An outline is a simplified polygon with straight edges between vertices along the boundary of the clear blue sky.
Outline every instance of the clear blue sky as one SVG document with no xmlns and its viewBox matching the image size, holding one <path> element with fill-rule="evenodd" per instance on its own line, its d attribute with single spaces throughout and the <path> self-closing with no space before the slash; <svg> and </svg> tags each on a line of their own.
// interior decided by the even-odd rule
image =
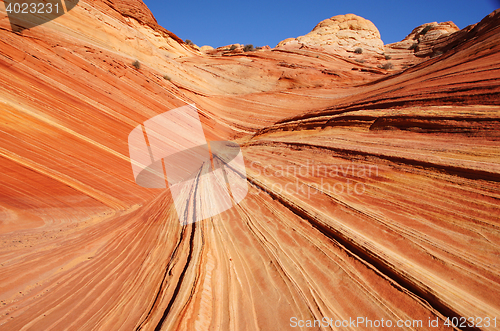
<svg viewBox="0 0 500 331">
<path fill-rule="evenodd" d="M 155 16 L 159 24 L 177 35 L 184 40 L 189 39 L 199 46 L 206 45 L 217 47 L 234 43 L 249 44 L 256 46 L 268 45 L 273 47 L 281 40 L 306 34 L 313 29 L 316 24 L 325 19 L 337 15 L 351 13 L 361 16 L 373 22 L 377 27 L 385 44 L 402 40 L 414 28 L 424 23 L 453 21 L 460 29 L 477 22 L 494 10 L 500 7 L 500 0 L 421 0 L 405 1 L 341 0 L 313 0 L 309 1 L 287 0 L 252 0 L 248 1 L 228 0 L 195 0 L 187 1 L 143 0 Z"/>
</svg>

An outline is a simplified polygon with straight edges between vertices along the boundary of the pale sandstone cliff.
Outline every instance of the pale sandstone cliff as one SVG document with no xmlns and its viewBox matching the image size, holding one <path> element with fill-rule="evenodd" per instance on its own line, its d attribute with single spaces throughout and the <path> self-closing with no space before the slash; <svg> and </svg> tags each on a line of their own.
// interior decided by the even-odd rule
<svg viewBox="0 0 500 331">
<path fill-rule="evenodd" d="M 446 316 L 500 316 L 500 205 L 500 106 L 500 12 L 494 12 L 478 24 L 459 31 L 439 34 L 430 48 L 443 52 L 438 56 L 403 55 L 416 65 L 402 70 L 403 62 L 390 71 L 375 67 L 386 59 L 358 62 L 343 54 L 307 47 L 207 56 L 190 48 L 171 33 L 159 27 L 141 1 L 83 1 L 65 16 L 20 34 L 12 33 L 6 17 L 0 19 L 0 310 L 0 330 L 288 330 L 291 318 L 343 320 L 360 316 L 373 320 L 420 320 L 439 319 L 441 331 Z M 152 117 L 188 103 L 196 103 L 208 140 L 232 139 L 241 143 L 247 167 L 249 194 L 239 205 L 211 219 L 183 226 L 178 223 L 170 192 L 143 188 L 133 182 L 126 137 L 134 127 Z M 371 55 L 382 57 L 376 44 Z M 137 59 L 142 64 L 138 70 L 131 63 Z M 361 172 L 366 165 L 373 173 Z"/>
</svg>

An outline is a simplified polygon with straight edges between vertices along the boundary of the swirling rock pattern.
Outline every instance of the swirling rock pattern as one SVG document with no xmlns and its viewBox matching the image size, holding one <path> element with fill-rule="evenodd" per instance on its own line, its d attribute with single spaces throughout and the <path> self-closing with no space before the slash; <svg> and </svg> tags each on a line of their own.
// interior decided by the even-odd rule
<svg viewBox="0 0 500 331">
<path fill-rule="evenodd" d="M 158 26 L 142 2 L 82 1 L 70 13 L 22 34 L 12 33 L 5 17 L 0 24 L 0 330 L 289 330 L 292 320 L 353 319 L 423 321 L 423 325 L 404 329 L 427 329 L 428 321 L 438 319 L 440 331 L 446 317 L 500 317 L 500 145 L 500 32 L 500 12 L 496 11 L 476 25 L 438 39 L 443 55 L 419 59 L 411 68 L 396 67 L 391 73 L 338 54 L 309 49 L 287 50 L 279 49 L 211 56 L 197 52 Z M 127 146 L 127 134 L 147 119 L 189 103 L 196 103 L 207 140 L 235 140 L 241 147 L 247 170 L 249 193 L 237 206 L 209 219 L 185 225 L 179 224 L 170 191 L 142 188 L 134 183 Z M 131 64 L 137 59 L 142 64 L 138 70 Z M 364 325 L 344 329 L 373 329 Z"/>
</svg>

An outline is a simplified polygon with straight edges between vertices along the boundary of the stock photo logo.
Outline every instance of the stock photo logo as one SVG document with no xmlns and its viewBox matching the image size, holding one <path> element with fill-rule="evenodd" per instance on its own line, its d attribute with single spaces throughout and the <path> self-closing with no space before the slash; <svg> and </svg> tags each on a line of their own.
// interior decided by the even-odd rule
<svg viewBox="0 0 500 331">
<path fill-rule="evenodd" d="M 63 15 L 71 10 L 78 4 L 79 0 L 4 0 L 5 9 L 13 32 L 22 32 L 22 31 L 45 23 Z"/>
<path fill-rule="evenodd" d="M 206 141 L 197 109 L 194 105 L 188 105 L 168 111 L 154 117 L 133 129 L 128 138 L 129 150 L 133 174 L 136 184 L 148 188 L 170 188 L 180 224 L 187 224 L 199 221 L 219 214 L 237 204 L 244 199 L 248 192 L 247 179 L 244 161 L 239 145 L 229 141 Z"/>
</svg>

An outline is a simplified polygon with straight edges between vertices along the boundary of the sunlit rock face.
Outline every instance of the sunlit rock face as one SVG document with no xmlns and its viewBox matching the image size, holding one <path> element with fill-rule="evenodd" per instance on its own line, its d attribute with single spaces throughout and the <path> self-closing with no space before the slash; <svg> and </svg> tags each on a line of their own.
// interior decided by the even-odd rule
<svg viewBox="0 0 500 331">
<path fill-rule="evenodd" d="M 338 15 L 320 22 L 311 32 L 306 35 L 295 38 L 290 38 L 281 42 L 276 46 L 279 48 L 291 49 L 305 47 L 320 48 L 332 52 L 354 52 L 358 47 L 363 51 L 379 53 L 383 53 L 383 44 L 378 30 L 372 22 L 354 14 L 347 14 L 345 15 Z"/>
<path fill-rule="evenodd" d="M 342 56 L 314 46 L 204 55 L 159 26 L 142 2 L 82 1 L 67 14 L 20 34 L 12 32 L 7 18 L 0 21 L 0 330 L 289 330 L 324 318 L 335 327 L 335 321 L 360 321 L 353 329 L 372 330 L 374 321 L 391 321 L 392 329 L 402 320 L 402 329 L 427 329 L 444 330 L 447 317 L 479 317 L 500 323 L 500 252 L 499 243 L 500 154 L 500 14 L 497 10 L 475 25 L 453 33 L 452 29 L 430 41 L 434 27 L 427 32 L 433 55 L 416 54 L 414 50 L 391 48 L 393 58 L 387 61 L 376 42 L 372 51 L 356 55 L 348 44 Z M 180 223 L 171 189 L 144 188 L 136 183 L 129 147 L 129 134 L 152 118 L 195 103 L 207 147 L 225 141 L 239 145 L 246 172 L 246 196 L 217 215 L 191 222 Z M 197 206 L 192 194 L 185 195 L 186 206 Z M 392 60 L 393 69 L 378 68 Z"/>
</svg>

